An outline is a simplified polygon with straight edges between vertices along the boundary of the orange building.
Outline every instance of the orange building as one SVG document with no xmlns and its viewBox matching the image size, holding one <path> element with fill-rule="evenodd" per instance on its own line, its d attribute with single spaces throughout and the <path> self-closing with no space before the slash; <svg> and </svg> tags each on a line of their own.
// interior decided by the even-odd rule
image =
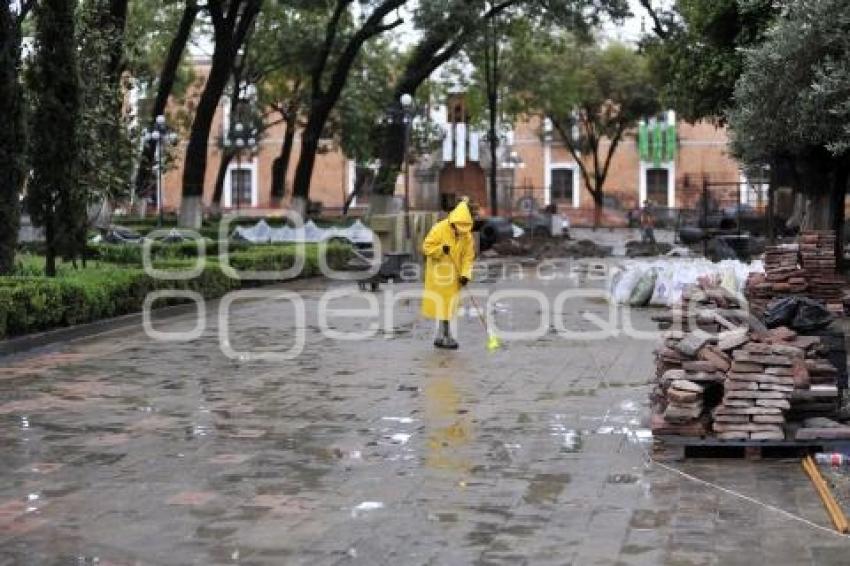
<svg viewBox="0 0 850 566">
<path fill-rule="evenodd" d="M 727 131 L 707 123 L 689 124 L 675 120 L 675 115 L 671 112 L 647 120 L 675 124 L 675 151 L 663 160 L 642 158 L 635 131 L 621 141 L 613 159 L 605 185 L 606 207 L 628 211 L 649 200 L 659 207 L 693 208 L 700 197 L 703 180 L 728 183 L 722 202 L 759 205 L 763 195 L 762 187 L 748 187 L 738 162 L 729 155 Z M 594 203 L 582 178 L 578 164 L 546 123 L 536 116 L 517 123 L 501 145 L 497 173 L 499 214 L 520 214 L 531 206 L 541 208 L 551 203 L 577 223 L 590 222 Z M 484 134 L 469 125 L 463 95 L 455 94 L 433 112 L 432 118 L 441 125 L 445 134 L 442 148 L 431 155 L 421 156 L 410 177 L 411 205 L 414 209 L 431 210 L 450 207 L 459 195 L 468 195 L 486 212 L 489 208 L 490 157 Z M 296 137 L 287 177 L 287 189 L 283 200 L 275 203 L 271 196 L 272 164 L 280 153 L 284 132 L 283 124 L 270 127 L 262 136 L 255 154 L 245 153 L 241 161 L 233 160 L 225 176 L 222 209 L 235 209 L 238 199 L 242 213 L 254 215 L 273 215 L 289 203 L 293 178 L 300 153 L 300 135 Z M 327 215 L 339 211 L 355 186 L 355 164 L 342 153 L 334 140 L 328 139 L 323 145 L 324 151 L 318 156 L 313 174 L 310 199 L 321 203 Z M 223 97 L 210 134 L 204 197 L 204 206 L 210 206 L 222 153 L 221 141 L 231 126 L 230 101 Z M 183 156 L 185 144 L 180 145 L 174 166 L 164 177 L 164 207 L 174 211 L 180 206 Z M 353 215 L 363 212 L 368 196 L 354 200 Z M 199 63 L 197 74 L 202 76 L 209 63 Z M 397 195 L 403 195 L 403 181 L 397 183 Z M 237 200 L 237 189 L 240 185 L 243 189 Z"/>
</svg>

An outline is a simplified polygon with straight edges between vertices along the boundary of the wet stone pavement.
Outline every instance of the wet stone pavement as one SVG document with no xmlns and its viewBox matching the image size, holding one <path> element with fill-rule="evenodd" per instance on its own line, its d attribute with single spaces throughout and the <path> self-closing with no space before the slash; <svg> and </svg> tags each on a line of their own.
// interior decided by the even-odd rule
<svg viewBox="0 0 850 566">
<path fill-rule="evenodd" d="M 566 339 L 553 330 L 533 341 L 507 340 L 502 351 L 486 353 L 484 331 L 468 309 L 459 323 L 461 351 L 443 352 L 432 349 L 432 325 L 418 318 L 416 301 L 401 299 L 391 308 L 394 318 L 366 341 L 341 341 L 325 336 L 317 323 L 323 291 L 349 287 L 313 279 L 280 287 L 305 299 L 305 353 L 287 362 L 227 358 L 219 348 L 218 305 L 210 305 L 206 329 L 199 339 L 186 343 L 156 342 L 135 327 L 0 362 L 0 564 L 262 564 L 463 565 L 467 564 L 654 565 L 849 564 L 850 541 L 780 514 L 773 506 L 828 528 L 828 518 L 796 462 L 694 461 L 663 467 L 648 460 L 646 382 L 652 370 L 652 342 L 623 336 L 593 341 Z M 230 308 L 229 333 L 232 348 L 263 353 L 289 347 L 295 339 L 294 311 L 285 300 L 236 301 Z M 532 302 L 504 300 L 495 309 L 502 329 L 532 328 L 541 308 Z M 563 318 L 569 329 L 593 330 L 586 314 L 606 318 L 609 306 L 593 296 L 571 301 Z M 570 277 L 549 281 L 507 281 L 478 284 L 479 289 L 531 288 L 550 300 L 577 281 Z M 157 321 L 156 329 L 169 332 L 194 327 L 194 315 Z M 336 317 L 330 330 L 364 330 L 375 320 Z M 364 308 L 362 293 L 334 301 L 333 307 Z M 675 469 L 755 500 L 747 500 L 680 474 Z M 634 313 L 634 325 L 650 329 L 648 312 Z"/>
</svg>

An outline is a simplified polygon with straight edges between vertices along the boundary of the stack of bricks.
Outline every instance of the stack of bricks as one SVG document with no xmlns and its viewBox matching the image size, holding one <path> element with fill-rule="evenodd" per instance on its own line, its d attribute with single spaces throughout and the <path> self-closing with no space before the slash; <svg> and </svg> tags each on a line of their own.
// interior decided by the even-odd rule
<svg viewBox="0 0 850 566">
<path fill-rule="evenodd" d="M 797 335 L 784 327 L 761 334 L 742 331 L 737 335 L 719 342 L 717 347 L 732 354 L 732 362 L 724 383 L 724 393 L 720 404 L 712 411 L 713 423 L 712 429 L 721 440 L 785 440 L 786 413 L 791 407 L 790 400 L 795 388 L 793 365 L 804 360 L 804 349 L 787 342 Z"/>
<path fill-rule="evenodd" d="M 796 362 L 793 368 L 793 375 L 795 379 L 795 389 L 791 398 L 791 411 L 788 417 L 800 421 L 814 417 L 829 417 L 834 415 L 839 407 L 840 394 L 838 384 L 838 369 L 824 357 L 823 346 L 819 337 L 801 337 L 797 339 L 801 346 L 805 347 L 805 359 L 801 362 Z"/>
<path fill-rule="evenodd" d="M 843 283 L 836 273 L 835 246 L 836 238 L 834 231 L 806 231 L 800 237 L 800 253 L 802 266 L 808 281 L 808 295 L 812 298 L 823 303 L 830 312 L 837 316 L 844 316 L 844 304 Z"/>
<path fill-rule="evenodd" d="M 684 436 L 705 436 L 707 432 L 706 394 L 713 388 L 717 390 L 724 379 L 724 373 L 732 362 L 711 344 L 711 335 L 701 330 L 690 333 L 672 331 L 665 333 L 665 344 L 656 351 L 657 371 L 651 398 L 653 411 L 651 426 L 655 434 L 668 434 Z"/>
<path fill-rule="evenodd" d="M 765 253 L 765 273 L 751 273 L 746 284 L 746 294 L 750 304 L 751 311 L 755 314 L 762 315 L 771 301 L 776 298 L 796 294 L 805 294 L 808 290 L 807 277 L 805 271 L 799 267 L 798 262 L 799 245 L 794 244 L 768 247 Z"/>
<path fill-rule="evenodd" d="M 651 425 L 654 434 L 702 437 L 713 436 L 725 440 L 779 441 L 788 438 L 787 424 L 800 425 L 805 418 L 834 416 L 838 408 L 839 391 L 837 384 L 838 371 L 825 357 L 820 337 L 799 336 L 790 329 L 783 327 L 761 332 L 743 326 L 736 328 L 727 328 L 714 335 L 698 328 L 690 332 L 674 329 L 665 332 L 663 345 L 656 350 L 656 377 L 651 395 L 652 415 Z M 799 428 L 798 437 L 813 432 L 808 428 Z"/>
<path fill-rule="evenodd" d="M 822 303 L 835 316 L 844 316 L 846 309 L 846 300 L 843 280 L 836 274 L 835 245 L 835 231 L 808 231 L 802 233 L 797 244 L 774 246 L 768 248 L 765 253 L 765 273 L 751 273 L 746 284 L 746 294 L 750 304 L 750 311 L 759 316 L 763 315 L 772 300 L 791 295 L 804 295 Z"/>
<path fill-rule="evenodd" d="M 826 359 L 825 347 L 819 337 L 799 336 L 793 331 L 784 327 L 761 331 L 750 329 L 751 320 L 732 295 L 720 288 L 717 281 L 702 280 L 685 292 L 679 305 L 652 317 L 664 331 L 664 344 L 656 350 L 656 374 L 651 394 L 652 415 L 651 426 L 654 434 L 702 437 L 714 436 L 725 440 L 779 441 L 793 435 L 787 432 L 802 424 L 803 419 L 814 416 L 834 416 L 838 407 L 837 369 Z M 773 271 L 772 284 L 778 281 L 777 271 L 793 286 L 800 285 L 789 269 L 796 275 L 801 271 L 796 266 L 797 248 L 784 248 L 770 256 L 770 267 Z M 809 434 L 812 430 L 803 426 L 796 434 Z"/>
</svg>

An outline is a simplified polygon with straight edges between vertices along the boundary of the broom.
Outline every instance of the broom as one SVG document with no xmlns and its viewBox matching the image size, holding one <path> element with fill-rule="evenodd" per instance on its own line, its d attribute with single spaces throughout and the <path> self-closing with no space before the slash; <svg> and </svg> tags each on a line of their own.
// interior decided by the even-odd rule
<svg viewBox="0 0 850 566">
<path fill-rule="evenodd" d="M 487 345 L 488 351 L 493 352 L 497 350 L 501 347 L 501 343 L 498 337 L 490 332 L 483 310 L 480 307 L 474 295 L 470 294 L 469 296 L 477 312 L 479 320 L 488 336 Z M 457 272 L 460 273 L 460 269 L 454 259 L 449 256 Z"/>
<path fill-rule="evenodd" d="M 478 314 L 479 319 L 481 322 L 485 331 L 488 335 L 487 346 L 488 351 L 492 352 L 499 349 L 501 347 L 501 343 L 498 337 L 494 334 L 490 333 L 486 319 L 474 295 L 469 295 Z"/>
</svg>

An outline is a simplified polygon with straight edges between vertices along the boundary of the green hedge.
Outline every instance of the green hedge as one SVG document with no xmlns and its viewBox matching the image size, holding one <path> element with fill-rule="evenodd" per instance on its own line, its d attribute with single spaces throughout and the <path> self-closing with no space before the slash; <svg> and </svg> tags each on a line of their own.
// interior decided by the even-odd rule
<svg viewBox="0 0 850 566">
<path fill-rule="evenodd" d="M 90 246 L 91 251 L 90 256 L 104 262 L 125 265 L 142 265 L 143 249 L 142 245 L 108 244 L 94 244 Z M 177 243 L 166 243 L 156 242 L 151 245 L 151 255 L 155 260 L 162 260 L 196 258 L 198 254 L 199 244 L 196 240 Z M 252 244 L 245 242 L 227 242 L 227 249 L 230 254 L 242 251 L 251 251 L 259 253 L 276 253 L 280 250 L 286 250 L 295 249 L 293 244 Z M 221 241 L 204 238 L 205 253 L 208 258 L 217 258 L 222 248 Z M 310 248 L 315 246 L 307 245 L 308 254 Z"/>
<path fill-rule="evenodd" d="M 51 279 L 43 277 L 0 277 L 0 338 L 89 322 L 140 311 L 148 293 L 160 289 L 182 289 L 195 291 L 207 298 L 219 297 L 231 290 L 239 287 L 239 282 L 225 276 L 217 266 L 209 266 L 197 278 L 187 281 L 162 281 L 151 278 L 141 270 L 116 268 L 83 270 L 78 274 Z"/>
<path fill-rule="evenodd" d="M 208 259 L 205 267 L 198 277 L 184 281 L 168 281 L 155 279 L 147 275 L 141 268 L 100 263 L 84 269 L 74 270 L 63 266 L 57 278 L 30 275 L 7 277 L 0 277 L 0 339 L 13 336 L 83 323 L 140 311 L 147 295 L 154 290 L 174 289 L 194 291 L 209 299 L 220 297 L 232 290 L 255 285 L 259 282 L 235 280 L 227 276 L 215 259 Z M 269 246 L 257 246 L 232 253 L 230 257 L 231 266 L 240 271 L 269 271 L 285 269 L 292 266 L 295 260 L 294 247 Z M 159 270 L 183 270 L 191 268 L 195 260 L 181 256 L 181 252 L 176 252 L 167 259 L 158 259 L 154 264 Z M 348 261 L 351 252 L 348 246 L 330 245 L 326 253 L 329 266 L 339 269 Z M 306 251 L 305 266 L 301 276 L 311 276 L 319 274 L 317 246 L 307 246 Z"/>
</svg>

